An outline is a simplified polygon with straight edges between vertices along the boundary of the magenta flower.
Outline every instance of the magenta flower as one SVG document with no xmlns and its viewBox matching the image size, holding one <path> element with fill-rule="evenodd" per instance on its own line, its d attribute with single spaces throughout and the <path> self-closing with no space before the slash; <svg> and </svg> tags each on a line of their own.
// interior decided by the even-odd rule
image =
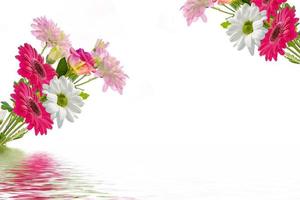
<svg viewBox="0 0 300 200">
<path fill-rule="evenodd" d="M 118 91 L 121 95 L 123 91 L 123 88 L 126 84 L 126 78 L 128 78 L 128 77 L 123 71 L 121 66 L 120 68 L 120 63 L 116 58 L 109 56 L 103 57 L 103 61 L 102 65 L 98 66 L 98 68 L 95 74 L 97 76 L 104 79 L 103 91 L 106 92 L 109 87 L 113 90 Z"/>
<path fill-rule="evenodd" d="M 286 2 L 288 0 L 252 0 L 253 3 L 255 3 L 255 5 L 259 7 L 260 11 L 265 10 L 267 11 L 267 15 L 268 19 L 269 20 L 271 16 L 276 16 L 277 12 L 279 9 L 281 4 Z"/>
<path fill-rule="evenodd" d="M 50 115 L 45 109 L 40 101 L 39 101 L 37 96 L 31 87 L 22 82 L 19 83 L 14 86 L 14 94 L 11 95 L 15 102 L 15 106 L 13 110 L 14 113 L 24 118 L 26 123 L 28 124 L 27 129 L 30 130 L 34 127 L 35 133 L 36 135 L 41 134 L 41 135 L 46 134 L 48 129 L 52 129 L 52 126 L 53 122 L 51 119 Z"/>
<path fill-rule="evenodd" d="M 50 47 L 55 47 L 60 49 L 64 54 L 64 55 L 68 55 L 71 44 L 67 35 L 62 31 L 60 29 L 52 20 L 49 20 L 45 17 L 34 18 L 34 23 L 31 25 L 33 29 L 31 32 L 38 40 L 42 41 L 46 45 Z"/>
<path fill-rule="evenodd" d="M 261 41 L 261 45 L 259 49 L 260 53 L 260 56 L 265 56 L 266 61 L 272 61 L 273 58 L 276 62 L 277 60 L 278 54 L 283 55 L 285 54 L 284 50 L 287 46 L 287 43 L 297 38 L 298 34 L 296 30 L 296 25 L 299 20 L 299 19 L 295 17 L 295 12 L 297 11 L 293 8 L 286 7 L 280 11 L 274 19 L 272 25 L 266 34 L 264 39 Z"/>
<path fill-rule="evenodd" d="M 90 53 L 86 52 L 81 48 L 77 50 L 71 48 L 70 53 L 70 55 L 68 59 L 68 62 L 70 66 L 77 75 L 88 75 L 96 71 L 95 67 L 94 69 L 95 63 L 94 59 Z"/>
<path fill-rule="evenodd" d="M 214 3 L 213 0 L 187 0 L 187 1 L 181 9 L 182 11 L 183 9 L 183 13 L 187 21 L 187 24 L 190 25 L 199 19 L 199 16 L 205 23 L 207 20 L 207 16 L 206 18 L 205 12 L 206 8 L 213 6 Z"/>
<path fill-rule="evenodd" d="M 30 45 L 26 43 L 25 42 L 24 46 L 20 46 L 19 49 L 19 53 L 20 54 L 15 57 L 20 61 L 18 73 L 23 77 L 28 79 L 33 86 L 35 90 L 39 90 L 41 93 L 42 89 L 42 85 L 44 84 L 48 84 L 50 81 L 56 74 L 55 70 L 49 65 L 44 63 L 44 60 L 41 55 L 39 55 L 35 49 Z"/>
</svg>

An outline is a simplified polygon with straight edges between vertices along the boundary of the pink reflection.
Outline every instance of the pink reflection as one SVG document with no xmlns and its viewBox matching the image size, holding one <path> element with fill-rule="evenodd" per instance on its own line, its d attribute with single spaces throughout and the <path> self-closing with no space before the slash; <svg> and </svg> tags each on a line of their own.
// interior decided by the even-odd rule
<svg viewBox="0 0 300 200">
<path fill-rule="evenodd" d="M 45 200 L 49 198 L 44 194 L 48 191 L 53 191 L 59 189 L 55 182 L 61 179 L 61 175 L 57 171 L 57 164 L 52 158 L 45 154 L 34 154 L 21 162 L 20 166 L 13 169 L 9 169 L 4 172 L 10 175 L 7 181 L 0 183 L 0 193 L 5 193 L 15 194 L 11 197 L 14 199 L 35 200 Z"/>
</svg>

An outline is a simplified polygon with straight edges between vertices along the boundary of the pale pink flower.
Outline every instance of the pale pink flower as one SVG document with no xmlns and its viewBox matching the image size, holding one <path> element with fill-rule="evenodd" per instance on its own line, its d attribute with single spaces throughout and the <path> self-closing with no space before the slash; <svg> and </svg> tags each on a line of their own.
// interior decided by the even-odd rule
<svg viewBox="0 0 300 200">
<path fill-rule="evenodd" d="M 188 25 L 192 25 L 191 24 L 199 19 L 199 16 L 205 23 L 207 20 L 207 16 L 206 18 L 205 12 L 206 8 L 213 6 L 214 3 L 213 0 L 187 0 L 187 2 L 182 6 L 181 10 L 183 10 L 183 13 L 187 21 Z"/>
<path fill-rule="evenodd" d="M 31 32 L 35 37 L 49 47 L 59 47 L 62 49 L 63 53 L 67 55 L 71 46 L 68 35 L 67 35 L 62 31 L 60 29 L 52 20 L 49 20 L 45 17 L 34 18 L 34 23 L 31 25 L 33 29 Z"/>
<path fill-rule="evenodd" d="M 105 42 L 101 39 L 98 39 L 93 50 L 93 53 L 94 57 L 99 57 L 103 59 L 105 57 L 109 55 L 108 50 L 107 52 L 107 48 L 109 44 L 110 43 Z"/>
<path fill-rule="evenodd" d="M 103 58 L 103 60 L 102 64 L 98 67 L 96 72 L 95 75 L 99 77 L 104 79 L 103 91 L 106 92 L 109 87 L 113 90 L 118 91 L 121 95 L 123 91 L 123 88 L 126 84 L 126 80 L 128 77 L 123 71 L 119 61 L 115 58 L 110 56 L 107 56 Z"/>
</svg>

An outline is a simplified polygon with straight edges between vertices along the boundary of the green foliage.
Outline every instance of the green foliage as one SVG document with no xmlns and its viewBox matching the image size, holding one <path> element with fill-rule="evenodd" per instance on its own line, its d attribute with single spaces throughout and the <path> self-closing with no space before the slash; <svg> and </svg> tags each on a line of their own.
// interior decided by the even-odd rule
<svg viewBox="0 0 300 200">
<path fill-rule="evenodd" d="M 84 100 L 86 100 L 90 95 L 84 92 L 81 92 L 79 96 Z"/>
<path fill-rule="evenodd" d="M 13 108 L 6 102 L 4 101 L 2 102 L 1 103 L 1 108 L 2 110 L 6 110 L 10 112 L 12 112 Z"/>
<path fill-rule="evenodd" d="M 238 10 L 241 5 L 244 4 L 242 0 L 234 0 L 230 3 L 231 7 L 235 10 Z"/>
<path fill-rule="evenodd" d="M 244 3 L 248 3 L 247 4 L 251 5 L 251 4 L 250 0 L 240 0 Z"/>
<path fill-rule="evenodd" d="M 60 77 L 64 75 L 66 75 L 69 70 L 69 68 L 68 64 L 66 60 L 66 58 L 63 58 L 59 61 L 56 71 L 58 75 L 58 77 Z"/>
<path fill-rule="evenodd" d="M 40 99 L 41 102 L 43 103 L 47 101 L 47 96 L 45 95 L 43 95 Z"/>
<path fill-rule="evenodd" d="M 232 24 L 228 21 L 224 21 L 226 22 L 221 23 L 221 26 L 225 29 L 226 29 Z"/>
</svg>

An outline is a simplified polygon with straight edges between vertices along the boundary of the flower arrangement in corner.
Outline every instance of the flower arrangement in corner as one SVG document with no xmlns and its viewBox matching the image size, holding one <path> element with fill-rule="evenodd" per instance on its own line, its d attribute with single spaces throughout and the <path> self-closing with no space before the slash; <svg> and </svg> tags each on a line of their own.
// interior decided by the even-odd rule
<svg viewBox="0 0 300 200">
<path fill-rule="evenodd" d="M 297 32 L 298 23 L 299 19 L 295 15 L 296 11 L 295 7 L 287 3 L 287 0 L 188 0 L 181 9 L 183 12 L 188 24 L 189 25 L 200 18 L 205 22 L 208 21 L 204 11 L 209 8 L 219 11 L 227 16 L 225 20 L 221 25 L 223 28 L 227 29 L 227 34 L 230 38 L 230 40 L 239 51 L 246 47 L 253 56 L 256 48 L 259 50 L 259 55 L 265 57 L 266 62 L 267 61 L 277 60 L 279 55 L 282 55 L 291 62 L 296 64 L 300 64 L 300 41 L 299 32 Z"/>
<path fill-rule="evenodd" d="M 11 95 L 11 102 L 1 102 L 0 117 L 0 146 L 14 140 L 22 138 L 28 131 L 33 130 L 36 135 L 45 135 L 53 126 L 55 120 L 59 128 L 62 127 L 64 121 L 74 122 L 81 110 L 84 102 L 89 96 L 82 88 L 84 85 L 99 78 L 104 79 L 103 92 L 110 88 L 122 94 L 123 88 L 128 77 L 123 71 L 118 60 L 107 51 L 108 44 L 102 40 L 98 40 L 90 53 L 81 48 L 75 50 L 70 43 L 69 36 L 64 33 L 53 21 L 43 17 L 34 19 L 32 26 L 32 33 L 36 38 L 42 42 L 43 48 L 39 54 L 34 47 L 27 43 L 19 47 L 19 51 L 16 58 L 19 62 L 18 74 L 22 77 L 14 83 L 14 91 Z M 45 58 L 42 56 L 47 52 Z"/>
</svg>

